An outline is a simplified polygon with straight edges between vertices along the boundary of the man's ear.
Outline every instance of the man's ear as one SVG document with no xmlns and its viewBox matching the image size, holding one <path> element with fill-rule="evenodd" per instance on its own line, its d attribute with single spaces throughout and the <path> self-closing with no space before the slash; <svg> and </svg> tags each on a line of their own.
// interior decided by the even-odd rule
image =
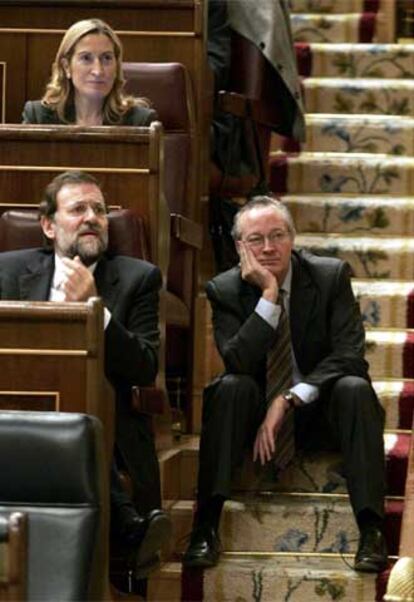
<svg viewBox="0 0 414 602">
<path fill-rule="evenodd" d="M 44 234 L 48 239 L 53 240 L 55 239 L 55 226 L 54 222 L 50 217 L 46 216 L 41 216 L 40 220 L 40 224 Z"/>
<path fill-rule="evenodd" d="M 237 240 L 235 242 L 235 247 L 237 252 L 240 258 L 240 242 L 241 241 Z"/>
</svg>

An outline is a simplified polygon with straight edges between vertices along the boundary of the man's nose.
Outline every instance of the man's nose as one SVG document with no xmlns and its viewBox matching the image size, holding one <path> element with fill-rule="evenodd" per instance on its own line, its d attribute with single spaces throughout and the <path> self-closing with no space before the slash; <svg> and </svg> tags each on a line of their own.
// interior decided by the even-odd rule
<svg viewBox="0 0 414 602">
<path fill-rule="evenodd" d="M 264 240 L 263 251 L 267 252 L 272 251 L 274 247 L 269 240 L 269 238 L 268 237 L 264 237 Z"/>
<path fill-rule="evenodd" d="M 92 206 L 88 206 L 85 210 L 84 216 L 84 220 L 87 221 L 97 221 L 97 215 L 93 207 Z"/>
</svg>

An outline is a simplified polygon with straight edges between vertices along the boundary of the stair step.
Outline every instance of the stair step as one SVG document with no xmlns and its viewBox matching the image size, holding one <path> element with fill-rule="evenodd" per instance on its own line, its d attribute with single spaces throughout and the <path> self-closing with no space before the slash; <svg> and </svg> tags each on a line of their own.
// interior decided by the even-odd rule
<svg viewBox="0 0 414 602">
<path fill-rule="evenodd" d="M 332 553 L 355 553 L 358 543 L 358 530 L 347 494 L 285 493 L 263 492 L 259 495 L 254 493 L 226 501 L 220 523 L 220 536 L 224 550 L 230 552 L 309 552 Z M 172 508 L 174 548 L 176 553 L 180 554 L 185 550 L 191 530 L 194 503 L 187 501 L 178 501 Z M 393 554 L 397 552 L 395 540 L 390 540 L 389 553 Z M 387 498 L 387 504 L 402 504 L 400 498 Z M 386 522 L 390 519 L 387 511 Z"/>
<path fill-rule="evenodd" d="M 314 233 L 373 234 L 409 236 L 414 232 L 414 196 L 404 197 L 381 195 L 339 194 L 283 195 L 282 199 L 291 212 L 298 232 Z"/>
<path fill-rule="evenodd" d="M 243 466 L 234 480 L 233 489 L 239 492 L 256 492 L 261 490 L 297 492 L 346 493 L 346 486 L 340 466 L 341 456 L 336 452 L 309 452 L 305 454 L 298 451 L 292 465 L 276 479 L 271 464 L 261 467 L 251 461 L 251 456 L 247 453 Z M 397 432 L 394 427 L 394 433 L 390 430 L 385 433 L 384 438 L 386 453 L 388 495 L 404 495 L 404 477 L 407 467 L 410 436 L 409 432 Z M 397 414 L 394 421 L 398 421 L 398 396 L 404 396 L 404 386 L 408 386 L 405 393 L 409 398 L 408 403 L 405 403 L 404 424 L 412 423 L 414 403 L 414 381 L 374 381 L 373 385 L 387 411 L 387 422 L 389 422 L 388 416 L 392 410 Z M 178 499 L 192 501 L 196 498 L 198 459 L 198 438 L 192 437 L 193 442 L 187 451 L 187 460 L 180 476 L 181 480 L 186 480 L 187 486 L 181 498 L 170 498 L 166 503 L 166 507 L 171 508 Z M 391 384 L 397 385 L 392 390 Z"/>
<path fill-rule="evenodd" d="M 149 602 L 178 602 L 182 600 L 182 588 L 181 584 L 182 576 L 182 567 L 180 562 L 167 562 L 161 565 L 160 569 L 150 574 L 148 578 L 146 601 Z M 193 602 L 197 601 L 197 598 L 192 598 Z"/>
<path fill-rule="evenodd" d="M 338 452 L 297 452 L 293 462 L 283 473 L 275 477 L 271 463 L 262 468 L 254 464 L 250 458 L 246 458 L 243 468 L 234 483 L 234 490 L 239 493 L 264 491 L 275 492 L 304 493 L 322 493 L 347 494 L 347 488 L 341 456 Z M 399 496 L 404 495 L 405 479 L 407 470 L 411 436 L 411 432 L 385 432 L 384 441 L 386 453 L 387 481 L 387 494 L 393 496 Z"/>
<path fill-rule="evenodd" d="M 378 380 L 385 377 L 401 379 L 402 378 L 413 378 L 414 374 L 414 331 L 392 330 L 373 329 L 366 332 L 366 358 L 369 363 L 371 377 Z"/>
<path fill-rule="evenodd" d="M 297 155 L 281 153 L 270 153 L 270 187 L 273 192 L 281 194 L 330 193 L 330 194 L 341 193 L 406 196 L 411 194 L 414 189 L 414 158 L 365 153 L 337 153 L 333 154 L 321 152 L 304 152 Z"/>
<path fill-rule="evenodd" d="M 352 44 L 340 43 L 324 44 L 316 43 L 308 44 L 299 42 L 296 46 L 296 53 L 299 73 L 303 76 L 309 77 L 376 78 L 393 78 L 398 79 L 413 78 L 414 70 L 414 44 Z"/>
<path fill-rule="evenodd" d="M 296 237 L 296 247 L 307 249 L 320 255 L 337 257 L 347 261 L 351 266 L 354 277 L 359 278 L 410 279 L 414 273 L 414 238 L 359 236 L 324 235 L 304 234 Z"/>
<path fill-rule="evenodd" d="M 370 602 L 381 599 L 384 588 L 382 576 L 370 574 L 357 573 L 352 569 L 353 555 L 332 555 L 328 557 L 316 554 L 240 554 L 224 553 L 217 567 L 205 571 L 185 569 L 182 574 L 182 568 L 179 562 L 170 562 L 149 577 L 147 602 L 168 602 L 184 600 L 212 602 L 216 601 L 225 602 L 256 600 L 264 602 L 313 602 L 320 599 L 337 600 L 344 602 Z"/>
<path fill-rule="evenodd" d="M 367 6 L 366 0 L 289 0 L 289 6 L 291 14 L 302 13 L 310 13 L 331 14 L 362 13 L 366 10 Z M 380 0 L 379 7 L 389 0 Z M 374 13 L 375 9 L 370 8 Z"/>
<path fill-rule="evenodd" d="M 373 380 L 373 386 L 386 413 L 386 419 L 385 428 L 390 429 L 411 429 L 413 424 L 414 404 L 414 381 L 408 379 L 404 380 L 392 379 L 386 380 Z"/>
<path fill-rule="evenodd" d="M 320 114 L 313 113 L 306 116 L 306 142 L 302 147 L 303 151 L 361 153 L 376 153 L 405 156 L 414 154 L 414 119 L 410 117 L 389 115 L 358 115 Z"/>
<path fill-rule="evenodd" d="M 376 593 L 379 589 L 377 575 L 357 574 L 352 568 L 353 558 L 339 555 L 334 558 L 300 555 L 230 555 L 225 554 L 218 566 L 199 575 L 186 570 L 183 577 L 184 591 L 183 599 L 228 602 L 251 600 L 259 600 L 263 602 L 313 602 L 317 600 L 341 600 L 341 602 L 361 602 L 377 600 Z M 195 578 L 197 581 L 199 598 L 188 598 L 185 594 L 186 588 L 194 591 Z"/>
<path fill-rule="evenodd" d="M 302 14 L 291 14 L 291 22 L 293 38 L 295 42 L 322 43 L 345 42 L 361 42 L 370 43 L 378 40 L 376 33 L 377 15 L 373 13 L 322 14 L 300 13 Z"/>
<path fill-rule="evenodd" d="M 197 463 L 199 442 L 199 437 L 192 435 L 182 437 L 180 441 L 176 441 L 170 450 L 163 451 L 158 453 L 158 457 L 160 468 L 160 475 L 162 494 L 164 505 L 167 509 L 176 501 L 180 499 L 190 499 L 194 497 L 196 479 L 198 467 Z"/>
<path fill-rule="evenodd" d="M 366 326 L 385 328 L 395 328 L 402 329 L 414 327 L 414 281 L 368 280 L 354 280 L 352 284 L 355 295 L 359 302 L 363 319 Z"/>
<path fill-rule="evenodd" d="M 303 83 L 306 113 L 337 113 L 397 115 L 408 116 L 413 115 L 414 107 L 414 79 L 387 79 L 365 78 L 348 79 L 340 78 L 313 78 L 306 78 Z"/>
</svg>

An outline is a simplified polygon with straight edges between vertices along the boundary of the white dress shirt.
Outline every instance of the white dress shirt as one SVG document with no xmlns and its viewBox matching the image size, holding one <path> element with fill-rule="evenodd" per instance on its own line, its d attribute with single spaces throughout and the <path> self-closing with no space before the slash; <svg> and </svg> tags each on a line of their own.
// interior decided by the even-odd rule
<svg viewBox="0 0 414 602">
<path fill-rule="evenodd" d="M 55 265 L 49 296 L 49 301 L 61 302 L 65 300 L 65 294 L 63 290 L 63 284 L 67 278 L 65 266 L 60 256 L 55 253 L 54 257 Z M 111 312 L 104 306 L 104 329 L 106 329 L 111 319 Z M 97 261 L 88 267 L 93 275 L 97 265 Z"/>
</svg>

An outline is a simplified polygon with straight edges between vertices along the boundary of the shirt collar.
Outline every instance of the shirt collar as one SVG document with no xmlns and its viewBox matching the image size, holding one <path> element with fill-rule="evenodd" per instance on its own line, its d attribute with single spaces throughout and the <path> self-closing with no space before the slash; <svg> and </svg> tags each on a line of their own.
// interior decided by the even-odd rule
<svg viewBox="0 0 414 602">
<path fill-rule="evenodd" d="M 283 282 L 281 288 L 280 286 L 281 290 L 285 291 L 288 296 L 290 296 L 291 291 L 292 277 L 293 270 L 292 269 L 292 261 L 290 261 L 288 271 Z"/>
</svg>

